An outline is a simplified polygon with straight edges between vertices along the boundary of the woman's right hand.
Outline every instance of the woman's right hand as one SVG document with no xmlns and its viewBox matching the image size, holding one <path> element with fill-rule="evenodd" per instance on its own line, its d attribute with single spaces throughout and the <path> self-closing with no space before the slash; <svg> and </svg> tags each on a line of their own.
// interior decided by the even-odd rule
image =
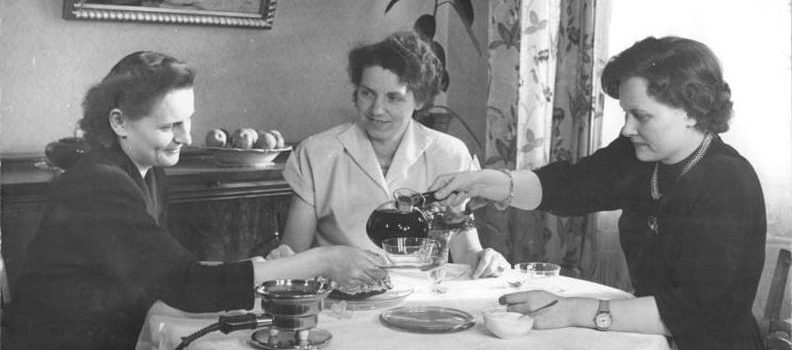
<svg viewBox="0 0 792 350">
<path fill-rule="evenodd" d="M 435 191 L 435 197 L 442 198 L 441 204 L 448 206 L 455 207 L 462 204 L 468 199 L 472 197 L 478 197 L 497 202 L 501 202 L 505 200 L 509 194 L 510 179 L 507 175 L 499 171 L 490 169 L 460 172 L 441 175 L 437 177 L 433 183 L 429 188 L 430 191 Z"/>
<path fill-rule="evenodd" d="M 295 253 L 291 248 L 290 246 L 283 244 L 281 244 L 276 248 L 270 251 L 266 257 L 267 260 L 272 260 L 285 257 L 291 256 L 295 254 Z"/>
<path fill-rule="evenodd" d="M 321 248 L 323 257 L 321 261 L 325 266 L 324 274 L 331 279 L 345 286 L 351 288 L 362 285 L 372 285 L 387 277 L 387 272 L 381 268 L 387 261 L 383 257 L 375 253 L 358 248 L 346 246 L 329 246 Z"/>
</svg>

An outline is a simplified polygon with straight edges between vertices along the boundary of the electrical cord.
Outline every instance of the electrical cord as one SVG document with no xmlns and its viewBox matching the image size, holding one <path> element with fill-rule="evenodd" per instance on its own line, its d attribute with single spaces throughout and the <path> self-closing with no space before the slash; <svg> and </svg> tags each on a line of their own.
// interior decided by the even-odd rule
<svg viewBox="0 0 792 350">
<path fill-rule="evenodd" d="M 220 316 L 218 322 L 209 325 L 185 337 L 182 337 L 182 341 L 174 350 L 182 350 L 187 348 L 191 342 L 207 334 L 218 330 L 225 334 L 238 330 L 251 329 L 256 329 L 262 327 L 271 325 L 271 319 L 270 315 L 262 314 L 246 313 L 246 314 L 226 316 Z"/>
</svg>

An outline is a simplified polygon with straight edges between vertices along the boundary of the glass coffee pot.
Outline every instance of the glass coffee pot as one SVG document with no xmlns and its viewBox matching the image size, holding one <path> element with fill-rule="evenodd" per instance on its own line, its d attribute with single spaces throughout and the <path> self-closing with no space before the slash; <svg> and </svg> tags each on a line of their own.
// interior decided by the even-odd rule
<svg viewBox="0 0 792 350">
<path fill-rule="evenodd" d="M 423 238 L 427 237 L 429 226 L 425 213 L 419 208 L 421 201 L 419 193 L 410 189 L 402 188 L 394 191 L 394 200 L 382 204 L 371 213 L 366 224 L 366 230 L 369 238 L 379 247 L 384 239 L 395 237 L 414 237 Z"/>
<path fill-rule="evenodd" d="M 448 251 L 448 243 L 453 235 L 467 228 L 474 227 L 475 224 L 472 211 L 487 203 L 483 200 L 475 199 L 469 201 L 464 211 L 455 211 L 432 204 L 441 200 L 434 196 L 434 192 L 426 192 L 422 193 L 406 188 L 401 188 L 394 191 L 394 200 L 381 205 L 371 213 L 367 222 L 366 229 L 368 236 L 379 247 L 385 238 L 400 237 L 412 237 L 438 239 L 442 244 L 443 250 Z"/>
</svg>

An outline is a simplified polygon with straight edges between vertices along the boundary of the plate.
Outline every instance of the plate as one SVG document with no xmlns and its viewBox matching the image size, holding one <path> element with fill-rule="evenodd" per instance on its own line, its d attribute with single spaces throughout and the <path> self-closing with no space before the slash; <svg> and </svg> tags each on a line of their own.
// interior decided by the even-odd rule
<svg viewBox="0 0 792 350">
<path fill-rule="evenodd" d="M 278 155 L 283 152 L 288 152 L 292 150 L 291 146 L 282 148 L 266 150 L 260 149 L 250 149 L 228 148 L 209 147 L 205 149 L 210 152 L 220 166 L 257 166 L 271 164 Z"/>
<path fill-rule="evenodd" d="M 360 300 L 345 300 L 328 297 L 325 299 L 326 309 L 330 309 L 333 304 L 345 301 L 347 310 L 368 310 L 389 307 L 397 304 L 404 300 L 408 296 L 413 293 L 413 288 L 406 284 L 398 282 L 393 282 L 393 288 L 384 293 L 372 296 L 368 298 Z"/>
<path fill-rule="evenodd" d="M 472 315 L 464 311 L 456 309 L 434 306 L 412 306 L 391 309 L 380 314 L 380 319 L 382 323 L 389 327 L 412 332 L 421 333 L 451 333 L 466 330 L 474 325 L 475 321 Z"/>
<path fill-rule="evenodd" d="M 455 280 L 465 280 L 471 278 L 472 270 L 468 264 L 449 263 L 445 265 L 445 276 L 444 281 Z M 389 266 L 389 273 L 412 278 L 427 279 L 427 272 L 420 269 L 420 265 L 414 268 L 406 267 L 399 267 Z"/>
</svg>

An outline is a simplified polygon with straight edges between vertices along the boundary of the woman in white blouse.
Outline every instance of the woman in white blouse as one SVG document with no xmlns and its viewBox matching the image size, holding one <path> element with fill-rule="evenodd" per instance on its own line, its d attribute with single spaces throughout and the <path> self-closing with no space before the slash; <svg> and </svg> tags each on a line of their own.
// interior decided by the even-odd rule
<svg viewBox="0 0 792 350">
<path fill-rule="evenodd" d="M 349 55 L 349 76 L 354 86 L 353 99 L 357 112 L 355 119 L 305 139 L 290 156 L 283 174 L 295 192 L 290 207 L 282 243 L 298 253 L 313 246 L 348 245 L 374 250 L 379 250 L 367 236 L 365 228 L 368 217 L 374 209 L 391 198 L 393 191 L 399 187 L 425 192 L 436 176 L 449 172 L 479 169 L 462 140 L 428 128 L 414 121 L 412 116 L 416 111 L 431 108 L 434 97 L 439 93 L 439 82 L 442 72 L 441 64 L 427 43 L 414 33 L 399 32 L 375 44 L 354 48 Z M 510 265 L 501 254 L 491 249 L 482 249 L 475 229 L 469 229 L 452 238 L 450 245 L 451 256 L 455 262 L 469 264 L 473 270 L 473 278 L 497 275 Z M 275 254 L 288 249 L 281 247 Z"/>
</svg>

